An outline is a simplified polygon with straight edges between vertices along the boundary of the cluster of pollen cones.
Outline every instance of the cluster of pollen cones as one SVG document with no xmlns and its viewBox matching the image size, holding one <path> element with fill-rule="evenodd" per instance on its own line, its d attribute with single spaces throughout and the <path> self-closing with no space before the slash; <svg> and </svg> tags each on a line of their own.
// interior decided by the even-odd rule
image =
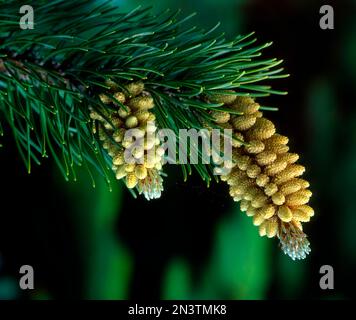
<svg viewBox="0 0 356 320">
<path fill-rule="evenodd" d="M 308 188 L 309 183 L 301 178 L 305 170 L 303 166 L 296 163 L 299 158 L 298 154 L 289 152 L 288 138 L 277 133 L 274 124 L 263 116 L 259 104 L 249 97 L 241 97 L 233 95 L 226 95 L 212 96 L 208 98 L 213 103 L 224 103 L 225 107 L 231 109 L 234 113 L 213 111 L 211 115 L 217 124 L 224 128 L 233 129 L 233 135 L 232 168 L 228 174 L 221 176 L 222 180 L 228 182 L 230 194 L 236 202 L 240 202 L 240 209 L 253 219 L 253 224 L 259 228 L 259 234 L 270 238 L 278 237 L 283 251 L 293 259 L 303 259 L 310 251 L 309 242 L 302 228 L 302 222 L 308 222 L 314 214 L 314 210 L 307 204 L 312 194 Z"/>
<path fill-rule="evenodd" d="M 226 181 L 229 186 L 229 191 L 234 200 L 240 203 L 240 209 L 253 219 L 253 224 L 259 228 L 259 234 L 269 238 L 278 237 L 283 251 L 293 259 L 303 259 L 310 251 L 309 242 L 302 228 L 302 223 L 308 222 L 315 212 L 308 204 L 312 194 L 307 181 L 301 178 L 306 168 L 297 163 L 300 155 L 289 152 L 288 138 L 277 133 L 274 124 L 263 116 L 259 104 L 249 97 L 243 97 L 232 93 L 205 97 L 209 102 L 224 104 L 224 111 L 214 111 L 210 114 L 216 125 L 224 129 L 232 129 L 232 156 L 227 173 L 221 176 L 221 180 Z M 150 94 L 145 91 L 143 82 L 133 82 L 123 87 L 109 81 L 107 84 L 110 89 L 99 96 L 102 103 L 110 106 L 107 111 L 99 112 L 91 108 L 90 115 L 93 121 L 93 130 L 99 137 L 112 160 L 112 167 L 118 179 L 124 179 L 128 188 L 135 188 L 148 199 L 159 198 L 163 190 L 161 174 L 165 151 L 156 135 L 155 116 L 150 110 L 154 107 L 154 102 Z M 138 146 L 127 132 L 135 128 L 135 139 L 140 138 L 143 142 Z M 127 152 L 135 158 L 130 162 L 124 157 Z"/>
<path fill-rule="evenodd" d="M 110 111 L 100 115 L 97 111 L 91 109 L 90 118 L 94 121 L 93 131 L 98 133 L 104 149 L 106 149 L 112 160 L 112 168 L 115 173 L 117 179 L 125 179 L 126 185 L 129 189 L 137 188 L 138 192 L 143 193 L 147 200 L 159 198 L 163 189 L 163 181 L 161 174 L 163 161 L 164 149 L 160 147 L 160 141 L 156 135 L 155 116 L 150 110 L 154 107 L 153 99 L 150 94 L 144 91 L 144 84 L 141 82 L 134 82 L 125 86 L 124 90 L 120 90 L 116 84 L 108 81 L 109 91 L 100 95 L 100 101 L 106 105 L 111 105 Z"/>
</svg>

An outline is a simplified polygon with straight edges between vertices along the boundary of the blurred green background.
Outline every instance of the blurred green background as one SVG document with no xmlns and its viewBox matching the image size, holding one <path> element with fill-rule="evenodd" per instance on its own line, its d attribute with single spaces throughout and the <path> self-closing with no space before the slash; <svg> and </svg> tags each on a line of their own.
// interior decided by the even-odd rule
<svg viewBox="0 0 356 320">
<path fill-rule="evenodd" d="M 295 299 L 301 298 L 340 299 L 355 297 L 354 289 L 356 264 L 356 204 L 353 198 L 356 194 L 356 47 L 356 1 L 335 3 L 335 30 L 320 30 L 319 25 L 319 9 L 322 4 L 317 1 L 209 0 L 192 1 L 154 0 L 147 1 L 119 0 L 119 4 L 124 12 L 140 5 L 153 5 L 156 12 L 167 9 L 182 9 L 184 14 L 197 13 L 192 22 L 206 29 L 221 21 L 220 31 L 224 31 L 228 37 L 255 30 L 260 42 L 274 41 L 274 46 L 266 51 L 264 55 L 285 59 L 284 65 L 291 78 L 273 82 L 274 87 L 289 91 L 289 95 L 264 98 L 262 103 L 279 107 L 280 111 L 266 115 L 276 123 L 280 132 L 290 137 L 291 148 L 301 154 L 301 161 L 307 168 L 306 177 L 310 180 L 313 193 L 312 204 L 316 212 L 314 219 L 304 227 L 312 246 L 312 254 L 305 261 L 292 261 L 279 250 L 276 239 L 260 238 L 250 219 L 240 212 L 237 204 L 232 202 L 225 186 L 213 184 L 208 190 L 197 176 L 191 177 L 187 183 L 183 183 L 179 168 L 170 167 L 165 184 L 165 192 L 161 200 L 148 203 L 142 199 L 134 200 L 120 183 L 109 192 L 104 182 L 99 179 L 95 189 L 91 189 L 91 181 L 83 172 L 76 183 L 65 183 L 50 161 L 27 176 L 9 137 L 3 142 L 5 148 L 0 149 L 1 204 L 0 225 L 0 299 L 118 299 L 141 298 L 184 299 Z M 27 292 L 18 289 L 19 269 L 22 264 L 31 264 L 35 270 L 35 290 Z M 333 266 L 335 273 L 335 290 L 321 290 L 319 268 L 325 264 Z"/>
</svg>

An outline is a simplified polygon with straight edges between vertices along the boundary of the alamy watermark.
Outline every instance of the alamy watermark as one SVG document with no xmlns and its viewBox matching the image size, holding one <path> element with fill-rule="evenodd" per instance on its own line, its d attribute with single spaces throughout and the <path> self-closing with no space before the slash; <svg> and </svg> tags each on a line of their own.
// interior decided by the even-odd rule
<svg viewBox="0 0 356 320">
<path fill-rule="evenodd" d="M 146 134 L 141 130 L 136 128 L 127 130 L 122 143 L 129 146 L 124 150 L 124 162 L 128 164 L 143 164 L 145 160 L 155 157 L 158 152 L 160 156 L 164 155 L 162 164 L 200 164 L 215 164 L 214 175 L 225 175 L 229 173 L 232 167 L 232 146 L 233 142 L 232 129 L 226 129 L 222 130 L 218 129 L 179 129 L 178 135 L 171 129 L 167 128 L 156 130 L 155 122 L 147 122 Z M 158 149 L 152 148 L 147 150 L 144 158 L 145 145 L 158 139 L 159 145 Z"/>
<path fill-rule="evenodd" d="M 334 10 L 332 6 L 330 5 L 324 5 L 320 7 L 319 13 L 322 15 L 320 19 L 319 24 L 320 28 L 324 30 L 330 29 L 334 29 Z M 24 15 L 20 18 L 19 24 L 21 29 L 25 30 L 30 29 L 34 29 L 34 10 L 32 6 L 30 5 L 24 5 L 20 7 L 19 12 L 19 13 Z"/>
<path fill-rule="evenodd" d="M 333 290 L 334 288 L 334 270 L 332 266 L 328 265 L 324 265 L 320 267 L 319 273 L 324 275 L 320 278 L 319 285 L 322 290 Z"/>
<path fill-rule="evenodd" d="M 34 10 L 32 6 L 28 5 L 24 5 L 20 7 L 19 12 L 20 14 L 24 14 L 23 15 L 20 19 L 19 24 L 21 29 L 24 30 L 30 29 L 34 29 Z"/>
<path fill-rule="evenodd" d="M 19 272 L 21 276 L 19 280 L 19 287 L 23 290 L 31 290 L 35 289 L 34 282 L 34 270 L 32 266 L 30 265 L 24 265 L 20 268 Z M 319 273 L 322 275 L 319 281 L 319 285 L 322 290 L 333 290 L 334 288 L 334 270 L 332 266 L 330 265 L 322 265 L 319 270 Z"/>
<path fill-rule="evenodd" d="M 33 290 L 34 288 L 34 270 L 32 266 L 28 265 L 24 265 L 20 268 L 19 272 L 22 276 L 20 278 L 19 283 L 19 287 L 23 290 Z"/>
<path fill-rule="evenodd" d="M 322 16 L 320 19 L 319 24 L 321 29 L 324 30 L 330 29 L 334 29 L 334 10 L 332 6 L 330 5 L 324 5 L 320 8 L 319 13 L 323 15 Z"/>
</svg>

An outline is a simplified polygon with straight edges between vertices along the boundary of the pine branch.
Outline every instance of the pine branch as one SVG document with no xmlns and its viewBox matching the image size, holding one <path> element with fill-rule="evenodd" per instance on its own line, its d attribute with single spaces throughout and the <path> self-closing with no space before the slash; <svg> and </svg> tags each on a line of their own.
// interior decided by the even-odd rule
<svg viewBox="0 0 356 320">
<path fill-rule="evenodd" d="M 78 0 L 74 3 L 62 0 L 50 1 L 35 1 L 35 27 L 32 31 L 19 29 L 17 1 L 0 2 L 0 110 L 5 121 L 0 127 L 0 134 L 11 129 L 16 145 L 30 173 L 32 161 L 40 165 L 41 159 L 52 156 L 66 179 L 75 178 L 75 166 L 85 166 L 90 173 L 94 169 L 101 173 L 109 184 L 113 171 L 118 180 L 123 180 L 135 196 L 134 188 L 149 200 L 160 197 L 163 188 L 162 181 L 165 151 L 156 135 L 157 126 L 153 122 L 157 120 L 158 127 L 172 129 L 179 140 L 179 129 L 208 129 L 209 135 L 213 128 L 230 128 L 234 136 L 230 143 L 232 147 L 232 159 L 222 165 L 213 160 L 212 164 L 181 164 L 185 180 L 194 166 L 199 175 L 209 184 L 214 169 L 221 169 L 220 180 L 229 183 L 231 196 L 241 204 L 241 210 L 252 216 L 261 236 L 278 237 L 285 253 L 296 259 L 303 259 L 310 251 L 308 239 L 302 229 L 302 223 L 310 220 L 315 213 L 308 203 L 312 194 L 307 181 L 300 178 L 306 168 L 296 163 L 299 154 L 289 153 L 288 138 L 277 134 L 274 124 L 264 117 L 263 111 L 276 110 L 272 107 L 261 106 L 253 99 L 273 94 L 285 94 L 266 85 L 266 81 L 283 78 L 281 60 L 262 58 L 262 51 L 272 44 L 257 45 L 253 33 L 230 40 L 217 32 L 218 25 L 207 31 L 188 26 L 187 22 L 191 17 L 181 17 L 180 13 L 167 11 L 154 17 L 148 9 L 139 8 L 123 14 L 109 1 L 99 4 L 95 1 Z M 131 129 L 137 130 L 143 145 L 133 150 L 133 143 L 124 136 Z M 139 162 L 129 163 L 123 156 L 129 150 Z M 184 151 L 188 154 L 193 147 L 202 156 L 199 146 L 193 145 Z M 210 150 L 212 159 L 218 152 Z"/>
<path fill-rule="evenodd" d="M 168 11 L 156 16 L 152 15 L 149 8 L 144 9 L 138 8 L 128 13 L 122 13 L 109 1 L 100 4 L 83 0 L 72 2 L 58 0 L 49 2 L 39 1 L 33 6 L 35 11 L 35 28 L 31 30 L 20 30 L 19 24 L 18 1 L 9 1 L 0 3 L 0 106 L 5 122 L 5 130 L 11 129 L 20 153 L 30 172 L 32 160 L 38 164 L 49 155 L 54 158 L 66 179 L 75 178 L 75 165 L 97 170 L 110 182 L 110 159 L 91 128 L 89 107 L 104 117 L 111 106 L 103 103 L 98 98 L 100 93 L 109 90 L 108 80 L 114 82 L 125 92 L 125 85 L 133 81 L 143 80 L 146 89 L 152 96 L 156 105 L 155 112 L 159 126 L 171 128 L 177 133 L 179 129 L 202 128 L 209 117 L 209 112 L 218 108 L 223 112 L 223 104 L 206 102 L 203 97 L 216 94 L 231 94 L 230 89 L 242 96 L 247 95 L 254 97 L 286 93 L 274 90 L 259 82 L 285 77 L 281 72 L 281 60 L 261 58 L 261 52 L 272 44 L 257 45 L 253 35 L 239 36 L 229 42 L 222 34 L 217 33 L 217 26 L 207 31 L 186 26 L 190 16 L 182 18 L 179 12 Z M 194 166 L 205 181 L 211 181 L 211 171 L 209 166 L 199 164 Z M 191 166 L 187 165 L 182 171 L 191 173 Z M 120 107 L 125 108 L 119 101 L 115 101 Z"/>
</svg>

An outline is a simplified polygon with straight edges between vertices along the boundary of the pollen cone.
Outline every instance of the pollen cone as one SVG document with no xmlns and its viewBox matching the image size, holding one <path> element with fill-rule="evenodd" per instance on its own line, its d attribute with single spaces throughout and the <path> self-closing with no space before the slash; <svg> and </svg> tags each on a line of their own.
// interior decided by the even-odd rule
<svg viewBox="0 0 356 320">
<path fill-rule="evenodd" d="M 274 124 L 263 116 L 259 104 L 249 97 L 241 97 L 231 94 L 228 99 L 223 96 L 208 97 L 208 101 L 224 103 L 224 108 L 234 111 L 234 113 L 213 111 L 212 115 L 216 123 L 224 127 L 233 127 L 233 137 L 237 137 L 239 141 L 232 141 L 233 149 L 232 154 L 233 162 L 231 166 L 232 170 L 220 178 L 228 183 L 230 190 L 230 194 L 234 200 L 240 202 L 241 210 L 251 217 L 254 225 L 259 228 L 259 235 L 271 238 L 275 237 L 279 238 L 282 250 L 293 259 L 303 259 L 310 251 L 309 242 L 302 229 L 302 223 L 308 222 L 314 214 L 313 210 L 308 204 L 312 194 L 307 181 L 301 178 L 305 170 L 303 166 L 297 163 L 299 154 L 289 152 L 288 138 L 277 133 Z"/>
<path fill-rule="evenodd" d="M 160 146 L 161 142 L 156 135 L 155 116 L 150 110 L 154 107 L 154 102 L 150 94 L 144 91 L 144 84 L 141 82 L 132 82 L 125 86 L 125 90 L 120 91 L 117 84 L 108 80 L 109 91 L 99 95 L 101 102 L 111 107 L 106 110 L 100 112 L 92 108 L 90 116 L 93 121 L 93 131 L 98 134 L 104 148 L 110 157 L 112 162 L 112 168 L 118 180 L 123 179 L 129 189 L 135 188 L 149 200 L 159 198 L 163 189 L 163 180 L 161 175 L 163 162 L 164 149 Z"/>
</svg>

